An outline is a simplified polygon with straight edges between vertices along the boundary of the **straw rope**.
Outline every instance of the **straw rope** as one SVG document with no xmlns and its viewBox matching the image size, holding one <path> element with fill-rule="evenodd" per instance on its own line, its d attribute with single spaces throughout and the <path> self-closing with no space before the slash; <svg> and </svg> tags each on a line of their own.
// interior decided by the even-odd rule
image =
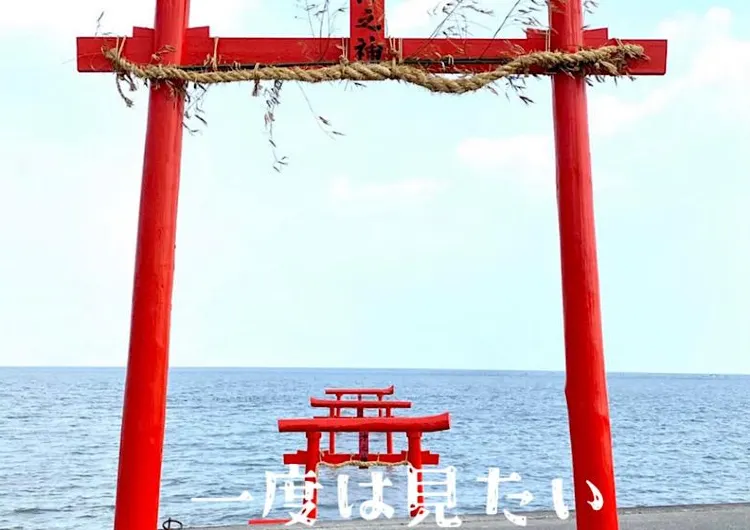
<svg viewBox="0 0 750 530">
<path fill-rule="evenodd" d="M 523 75 L 546 75 L 558 73 L 619 76 L 627 75 L 627 62 L 631 60 L 646 58 L 642 47 L 630 44 L 621 44 L 593 49 L 584 49 L 576 52 L 540 51 L 518 56 L 491 71 L 465 75 L 457 78 L 447 78 L 438 73 L 431 73 L 420 67 L 398 61 L 375 63 L 349 62 L 342 58 L 339 64 L 308 69 L 297 66 L 263 66 L 257 65 L 253 68 L 236 68 L 218 71 L 216 58 L 208 58 L 205 70 L 198 70 L 159 64 L 135 64 L 122 55 L 124 39 L 114 48 L 102 50 L 105 57 L 109 60 L 118 76 L 129 79 L 136 78 L 149 82 L 183 82 L 203 85 L 249 81 L 296 81 L 306 83 L 317 83 L 348 80 L 361 82 L 395 80 L 420 86 L 432 92 L 458 94 L 476 91 L 504 78 Z"/>
<path fill-rule="evenodd" d="M 343 467 L 356 466 L 367 468 L 378 466 L 389 467 L 396 467 L 410 464 L 408 460 L 405 460 L 397 462 L 384 462 L 376 459 L 372 461 L 350 460 L 336 464 L 328 463 L 321 460 L 318 464 L 319 465 L 336 469 Z"/>
</svg>

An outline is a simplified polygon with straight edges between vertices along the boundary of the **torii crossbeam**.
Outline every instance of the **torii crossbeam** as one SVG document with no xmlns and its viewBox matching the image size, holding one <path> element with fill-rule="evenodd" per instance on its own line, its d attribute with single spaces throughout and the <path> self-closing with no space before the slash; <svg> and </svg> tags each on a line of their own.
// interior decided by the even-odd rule
<svg viewBox="0 0 750 530">
<path fill-rule="evenodd" d="M 425 71 L 441 73 L 490 72 L 521 55 L 549 50 L 575 54 L 581 50 L 625 43 L 641 46 L 644 55 L 625 57 L 631 75 L 663 75 L 666 71 L 666 40 L 611 40 L 606 29 L 584 31 L 582 0 L 551 0 L 550 31 L 528 31 L 525 39 L 399 39 L 385 36 L 385 0 L 350 0 L 350 36 L 344 39 L 290 38 L 214 38 L 207 27 L 188 28 L 189 0 L 156 0 L 155 28 L 134 28 L 131 38 L 84 37 L 78 39 L 78 70 L 82 72 L 113 72 L 113 60 L 125 58 L 137 66 L 179 66 L 183 72 L 204 71 L 209 63 L 216 79 L 232 80 L 227 73 L 238 65 L 298 67 L 302 73 L 344 61 L 361 65 L 391 61 L 418 66 Z M 177 208 L 182 145 L 184 99 L 165 83 L 151 85 L 143 171 L 128 367 L 125 390 L 115 514 L 115 530 L 154 529 L 157 525 L 164 430 Z M 611 437 L 603 353 L 593 207 L 585 81 L 582 75 L 570 75 L 551 68 L 537 72 L 532 68 L 525 72 L 552 74 L 567 381 L 566 386 L 572 451 L 577 530 L 614 530 L 618 528 L 611 445 Z M 587 481 L 594 483 L 603 494 L 604 506 L 599 512 L 590 508 Z M 602 73 L 598 62 L 577 73 Z M 152 68 L 147 75 L 170 77 L 161 70 Z M 394 78 L 387 72 L 377 79 Z"/>
</svg>

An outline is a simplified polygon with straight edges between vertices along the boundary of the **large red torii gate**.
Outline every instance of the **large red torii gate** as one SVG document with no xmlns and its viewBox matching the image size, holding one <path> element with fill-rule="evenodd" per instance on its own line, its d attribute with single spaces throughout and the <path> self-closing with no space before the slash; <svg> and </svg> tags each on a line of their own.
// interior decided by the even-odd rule
<svg viewBox="0 0 750 530">
<path fill-rule="evenodd" d="M 550 32 L 528 31 L 526 39 L 388 39 L 384 33 L 385 0 L 350 0 L 350 36 L 345 39 L 248 38 L 214 38 L 206 27 L 188 28 L 189 0 L 156 0 L 154 28 L 134 28 L 131 38 L 92 37 L 77 38 L 79 72 L 113 72 L 113 57 L 124 57 L 137 65 L 181 66 L 183 72 L 205 70 L 208 58 L 218 67 L 279 65 L 312 69 L 345 61 L 365 63 L 405 59 L 427 71 L 446 73 L 489 72 L 507 63 L 512 57 L 548 50 L 574 54 L 580 50 L 625 44 L 641 46 L 643 57 L 624 56 L 631 74 L 660 75 L 666 73 L 666 40 L 610 40 L 606 29 L 583 31 L 583 0 L 550 0 Z M 115 530 L 141 530 L 157 526 L 166 406 L 166 395 L 178 195 L 181 162 L 184 97 L 174 97 L 174 85 L 181 82 L 173 76 L 172 83 L 153 83 L 150 92 L 134 281 L 130 343 L 124 402 L 115 514 Z M 618 529 L 608 403 L 603 355 L 585 80 L 585 69 L 572 76 L 560 69 L 539 69 L 539 73 L 553 73 L 553 99 L 566 361 L 566 389 L 572 450 L 577 529 L 582 530 L 614 530 Z M 587 480 L 597 485 L 605 500 L 600 512 L 589 508 Z M 588 64 L 592 72 L 611 75 L 596 62 Z"/>
</svg>

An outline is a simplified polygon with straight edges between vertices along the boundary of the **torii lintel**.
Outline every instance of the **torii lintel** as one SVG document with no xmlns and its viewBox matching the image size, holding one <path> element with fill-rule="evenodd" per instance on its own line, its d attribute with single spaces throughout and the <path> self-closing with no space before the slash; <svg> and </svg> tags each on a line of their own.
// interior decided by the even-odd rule
<svg viewBox="0 0 750 530">
<path fill-rule="evenodd" d="M 526 29 L 526 37 L 513 39 L 449 38 L 386 38 L 381 51 L 363 56 L 363 51 L 351 45 L 353 38 L 245 38 L 212 36 L 208 26 L 188 28 L 186 33 L 181 57 L 169 57 L 169 64 L 188 69 L 205 69 L 208 64 L 220 69 L 261 66 L 296 66 L 311 68 L 337 64 L 343 59 L 352 62 L 378 62 L 396 59 L 408 64 L 417 64 L 433 72 L 451 74 L 485 72 L 521 55 L 551 50 L 548 30 Z M 77 66 L 79 72 L 113 72 L 113 65 L 102 52 L 107 49 L 117 49 L 132 62 L 139 64 L 159 64 L 165 54 L 154 47 L 154 29 L 135 26 L 130 37 L 77 37 Z M 601 47 L 631 44 L 642 47 L 645 58 L 629 60 L 628 73 L 632 75 L 665 75 L 667 59 L 667 41 L 655 39 L 631 39 L 625 40 L 610 38 L 607 28 L 584 30 L 584 48 L 596 49 Z"/>
</svg>

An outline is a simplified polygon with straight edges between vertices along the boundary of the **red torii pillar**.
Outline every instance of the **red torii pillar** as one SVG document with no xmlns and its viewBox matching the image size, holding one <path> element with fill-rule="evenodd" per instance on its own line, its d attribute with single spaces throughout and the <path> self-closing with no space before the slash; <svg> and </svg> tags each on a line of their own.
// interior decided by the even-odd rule
<svg viewBox="0 0 750 530">
<path fill-rule="evenodd" d="M 553 109 L 557 178 L 557 188 L 566 364 L 566 390 L 574 483 L 576 526 L 578 530 L 617 530 L 619 526 L 617 509 L 607 386 L 604 359 L 594 215 L 589 129 L 587 111 L 586 80 L 580 76 L 555 75 L 552 80 L 553 90 Z M 584 44 L 584 13 L 581 0 L 563 0 L 557 8 L 549 7 L 551 48 L 571 52 L 579 50 Z M 594 511 L 588 504 L 590 497 L 587 481 L 594 483 L 602 494 L 604 505 L 600 511 Z"/>
<path fill-rule="evenodd" d="M 129 352 L 125 385 L 114 524 L 116 530 L 151 530 L 157 528 L 158 519 L 165 424 L 172 296 L 175 260 L 176 225 L 181 163 L 184 99 L 174 97 L 168 86 L 163 84 L 150 90 L 141 193 L 133 293 Z M 182 54 L 189 19 L 189 0 L 157 0 L 153 35 L 153 50 L 162 50 L 164 61 L 178 62 Z"/>
<path fill-rule="evenodd" d="M 145 151 L 135 271 L 130 344 L 124 400 L 115 518 L 115 530 L 149 529 L 157 525 L 165 416 L 169 337 L 184 101 L 172 98 L 167 85 L 151 87 Z M 617 530 L 617 521 L 609 415 L 604 366 L 594 224 L 585 80 L 558 73 L 553 76 L 553 98 L 564 313 L 568 405 L 576 501 L 576 523 L 579 530 Z M 189 0 L 156 0 L 155 29 L 136 28 L 122 49 L 127 58 L 137 63 L 159 63 L 199 67 L 216 52 L 222 59 L 221 64 L 277 64 L 285 62 L 309 67 L 339 62 L 341 39 L 212 39 L 207 28 L 187 28 Z M 528 39 L 397 39 L 403 56 L 419 59 L 429 70 L 449 73 L 486 71 L 499 65 L 498 58 L 551 49 L 570 50 L 616 44 L 620 41 L 608 38 L 606 30 L 583 31 L 582 0 L 551 0 L 549 42 L 537 32 L 527 32 Z M 384 33 L 384 0 L 351 0 L 347 60 L 388 61 L 396 55 Z M 112 37 L 78 38 L 78 70 L 84 72 L 112 72 L 112 66 L 102 53 L 102 47 L 113 49 L 123 41 Z M 661 75 L 666 71 L 666 40 L 633 40 L 624 42 L 642 45 L 650 60 L 631 61 L 632 74 Z M 604 495 L 604 508 L 594 512 L 587 503 L 589 491 L 586 481 L 592 481 Z M 451 64 L 441 63 L 440 58 L 453 57 Z"/>
<path fill-rule="evenodd" d="M 411 408 L 412 404 L 410 401 L 395 400 L 390 401 L 384 400 L 380 394 L 376 400 L 353 399 L 341 399 L 340 394 L 336 393 L 336 400 L 330 400 L 311 397 L 310 404 L 312 407 L 325 408 L 329 408 L 329 417 L 339 417 L 341 409 L 355 409 L 357 412 L 357 417 L 364 417 L 364 409 L 377 409 L 378 413 L 378 417 L 392 417 L 392 410 L 396 408 L 404 409 Z M 369 453 L 369 436 L 367 432 L 360 433 L 360 459 L 366 458 Z M 386 432 L 386 453 L 393 453 L 393 432 Z M 329 432 L 329 453 L 335 453 L 335 432 Z"/>
<path fill-rule="evenodd" d="M 337 400 L 342 400 L 344 396 L 355 396 L 360 400 L 365 396 L 375 396 L 379 402 L 387 395 L 393 395 L 395 391 L 395 385 L 390 385 L 389 387 L 381 388 L 326 388 L 323 394 L 330 395 L 334 395 Z M 359 441 L 360 451 L 360 455 L 366 455 L 369 447 L 369 433 L 360 433 Z M 386 441 L 387 451 L 391 453 L 393 446 L 393 433 L 389 431 L 386 435 Z M 331 432 L 329 435 L 329 452 L 335 452 L 335 433 Z M 332 416 L 338 416 L 341 412 L 340 408 L 331 409 Z M 356 411 L 357 417 L 364 417 L 364 409 L 360 408 Z M 385 410 L 386 417 L 390 416 L 392 412 L 390 408 Z M 378 408 L 378 416 L 380 417 L 383 411 Z"/>
</svg>

